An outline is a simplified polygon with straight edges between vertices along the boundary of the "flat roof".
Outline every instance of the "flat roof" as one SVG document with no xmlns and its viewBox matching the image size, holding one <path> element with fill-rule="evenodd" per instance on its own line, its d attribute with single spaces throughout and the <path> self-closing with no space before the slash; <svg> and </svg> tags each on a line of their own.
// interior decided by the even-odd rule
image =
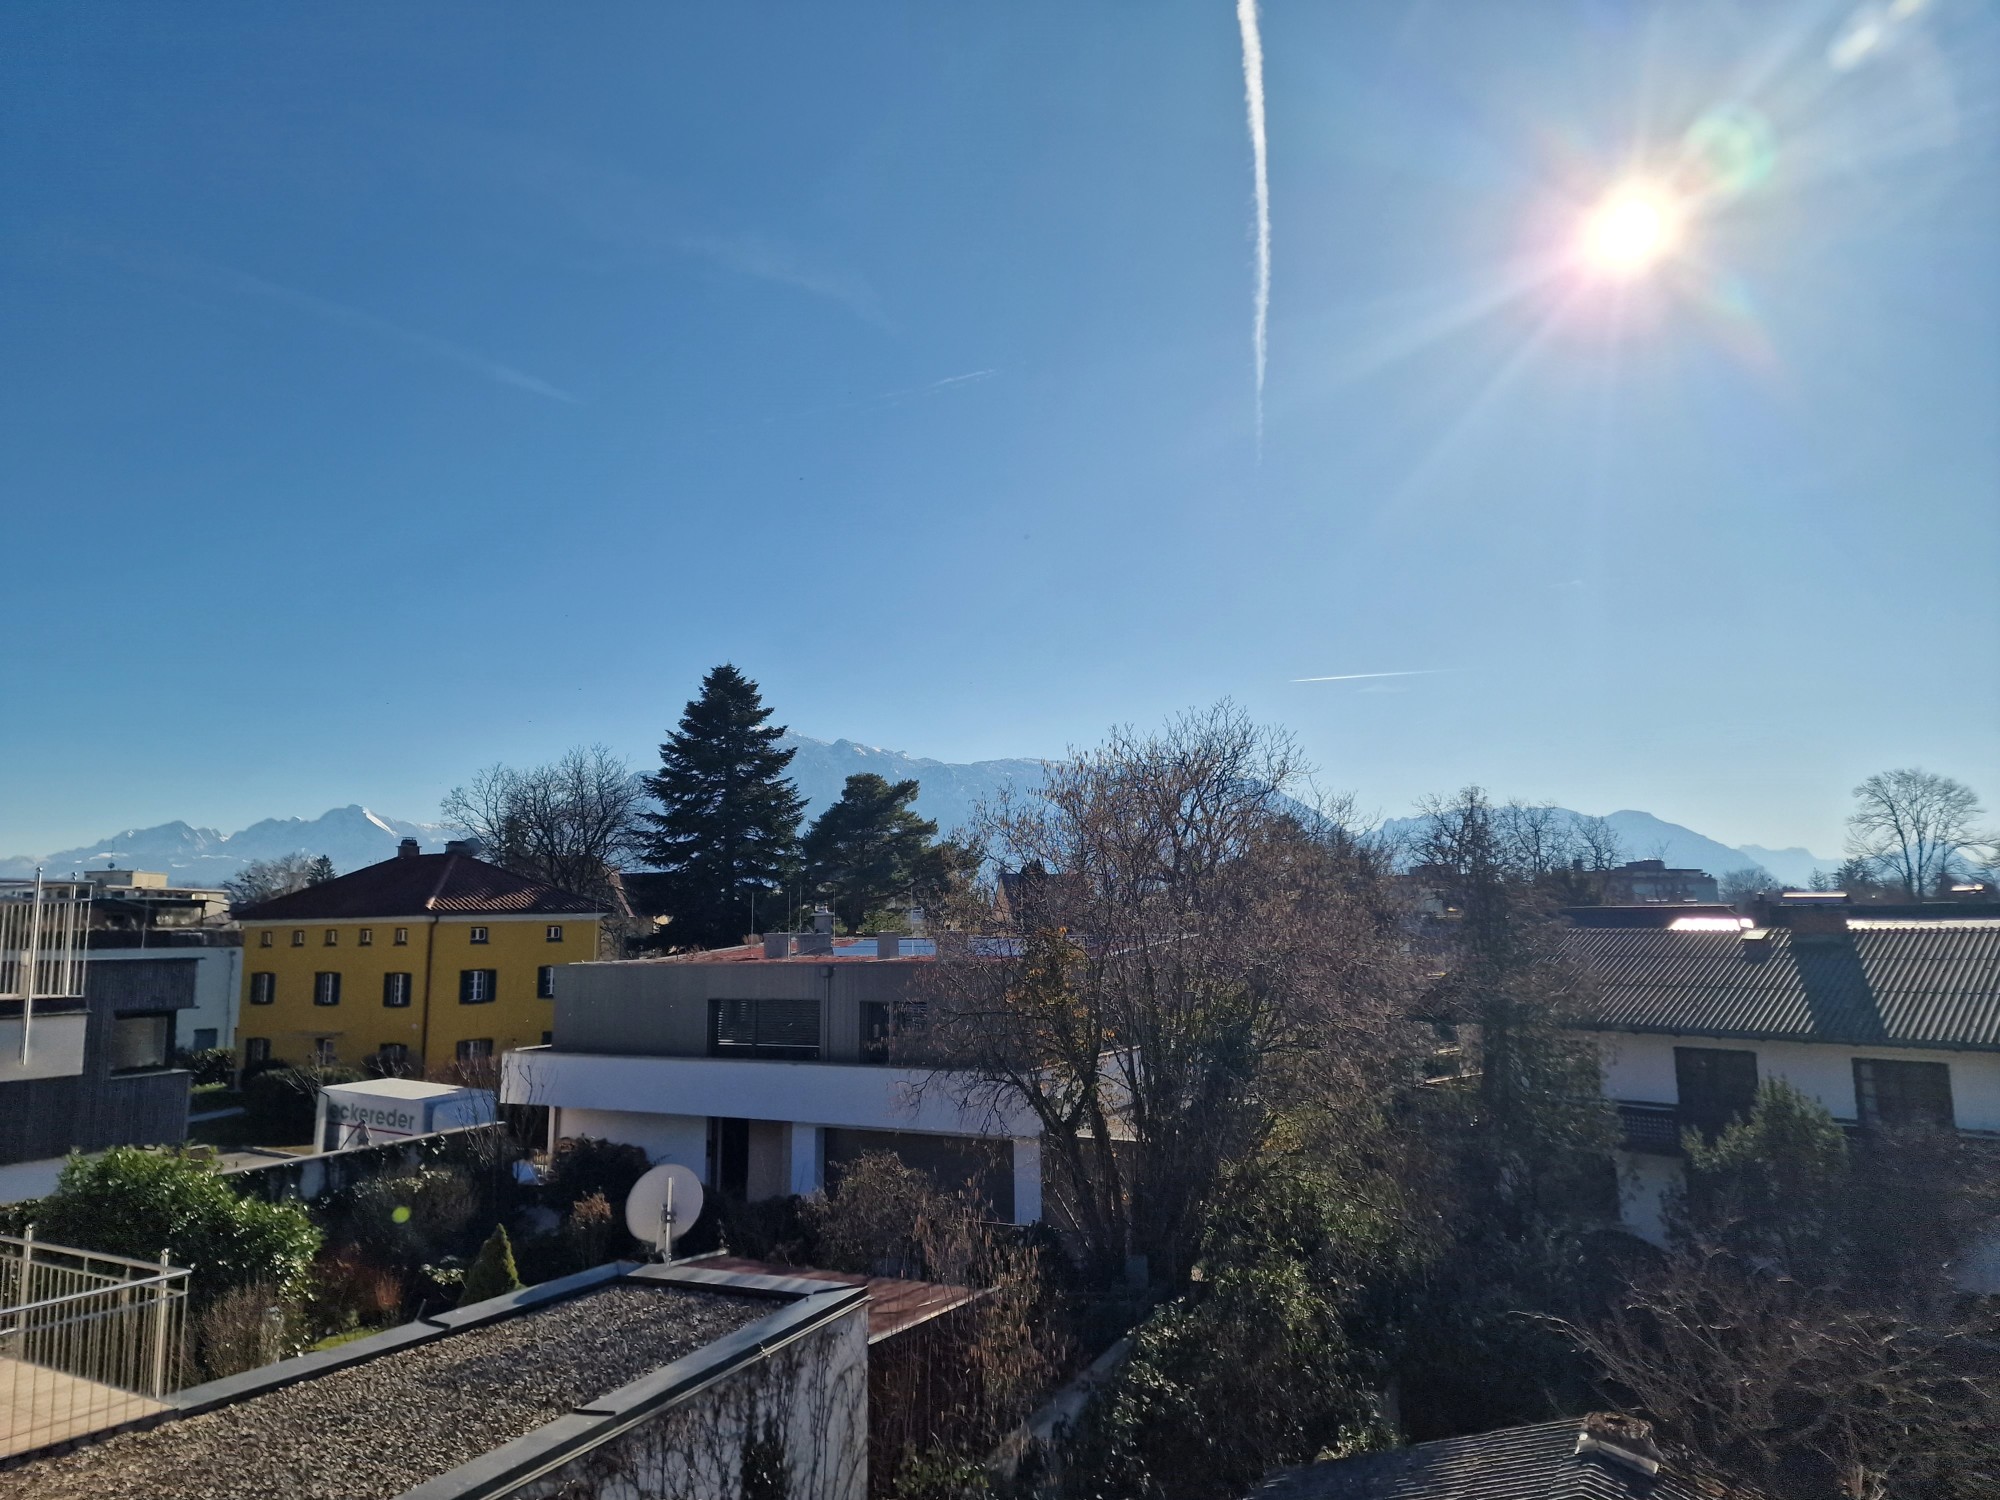
<svg viewBox="0 0 2000 1500">
<path fill-rule="evenodd" d="M 272 1495 L 339 1495 L 356 1500 L 389 1500 L 528 1435 L 774 1312 L 770 1298 L 602 1275 L 576 1294 L 529 1307 L 446 1315 L 358 1342 L 390 1346 L 273 1385 L 288 1369 L 343 1354 L 340 1347 L 181 1393 L 178 1403 L 198 1411 L 0 1473 L 0 1500 L 263 1500 Z"/>
<path fill-rule="evenodd" d="M 385 1078 L 348 1083 L 324 1085 L 323 1092 L 332 1094 L 413 1100 L 439 1098 L 487 1091 L 465 1086 L 428 1082 L 422 1079 Z"/>
</svg>

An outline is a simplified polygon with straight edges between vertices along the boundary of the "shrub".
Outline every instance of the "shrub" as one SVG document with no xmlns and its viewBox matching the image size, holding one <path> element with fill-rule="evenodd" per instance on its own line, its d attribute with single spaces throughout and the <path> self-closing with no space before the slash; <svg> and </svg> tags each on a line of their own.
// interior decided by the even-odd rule
<svg viewBox="0 0 2000 1500">
<path fill-rule="evenodd" d="M 652 1164 L 640 1147 L 586 1136 L 560 1139 L 551 1155 L 544 1192 L 547 1205 L 565 1214 L 579 1201 L 597 1193 L 615 1208 L 621 1208 L 636 1181 Z"/>
<path fill-rule="evenodd" d="M 95 1158 L 72 1155 L 55 1192 L 41 1203 L 36 1227 L 39 1237 L 85 1249 L 151 1260 L 164 1252 L 173 1264 L 191 1268 L 190 1301 L 197 1312 L 230 1290 L 266 1282 L 282 1301 L 300 1293 L 321 1235 L 308 1216 L 296 1206 L 241 1198 L 205 1164 L 178 1152 L 118 1146 Z"/>
<path fill-rule="evenodd" d="M 232 1049 L 217 1047 L 197 1050 L 184 1050 L 177 1052 L 174 1059 L 175 1065 L 191 1072 L 195 1085 L 227 1084 L 232 1080 L 235 1070 L 235 1054 Z"/>
<path fill-rule="evenodd" d="M 573 1249 L 580 1268 L 589 1268 L 603 1263 L 611 1257 L 610 1252 L 614 1237 L 619 1231 L 610 1206 L 602 1193 L 592 1193 L 575 1204 L 564 1227 L 565 1237 Z"/>
<path fill-rule="evenodd" d="M 311 1287 L 306 1310 L 311 1329 L 316 1337 L 345 1332 L 357 1327 L 379 1326 L 400 1321 L 405 1297 L 403 1274 L 391 1268 L 372 1263 L 355 1250 L 347 1249 L 317 1260 L 311 1268 Z"/>
<path fill-rule="evenodd" d="M 280 1289 L 270 1282 L 255 1282 L 229 1290 L 214 1300 L 193 1322 L 191 1351 L 203 1379 L 218 1379 L 275 1362 L 286 1355 L 296 1314 Z"/>
<path fill-rule="evenodd" d="M 482 1246 L 477 1257 L 465 1274 L 459 1305 L 465 1306 L 521 1289 L 522 1284 L 517 1271 L 510 1242 L 504 1226 L 497 1226 Z"/>
<path fill-rule="evenodd" d="M 405 1268 L 452 1253 L 480 1211 L 480 1195 L 471 1177 L 462 1167 L 448 1166 L 424 1167 L 411 1172 L 365 1179 L 349 1189 L 334 1214 L 344 1237 L 370 1259 L 383 1264 Z"/>
</svg>

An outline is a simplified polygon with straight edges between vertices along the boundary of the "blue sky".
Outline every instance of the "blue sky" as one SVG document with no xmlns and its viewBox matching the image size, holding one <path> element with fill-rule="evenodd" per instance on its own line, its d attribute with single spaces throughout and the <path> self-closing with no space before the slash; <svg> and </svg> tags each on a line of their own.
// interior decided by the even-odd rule
<svg viewBox="0 0 2000 1500">
<path fill-rule="evenodd" d="M 735 660 L 795 729 L 953 759 L 1049 753 L 1225 695 L 1296 731 L 1326 783 L 1388 813 L 1469 780 L 1594 811 L 1636 805 L 1733 841 L 1835 849 L 1850 786 L 1873 769 L 1920 762 L 2000 796 L 2000 506 L 2000 15 L 1988 4 L 1269 3 L 1263 11 L 1273 256 L 1263 445 L 1254 423 L 1252 171 L 1236 16 L 1217 1 L 1150 5 L 588 7 L 13 4 L 0 13 L 0 466 L 7 637 L 0 659 L 0 852 L 38 850 L 176 816 L 225 828 L 356 800 L 419 819 L 470 769 L 598 739 L 645 759 L 709 665 Z M 1717 117 L 1753 134 L 1758 171 L 1691 224 L 1684 258 L 1636 284 L 1591 285 L 1568 258 L 1581 206 Z M 1300 685 L 1295 677 L 1394 671 L 1428 675 Z"/>
</svg>

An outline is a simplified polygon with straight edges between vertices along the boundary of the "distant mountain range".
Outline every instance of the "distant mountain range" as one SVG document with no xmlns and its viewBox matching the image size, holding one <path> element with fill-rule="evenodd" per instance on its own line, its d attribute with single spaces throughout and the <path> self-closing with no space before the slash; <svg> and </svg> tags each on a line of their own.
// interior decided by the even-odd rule
<svg viewBox="0 0 2000 1500">
<path fill-rule="evenodd" d="M 400 839 L 415 836 L 427 851 L 439 850 L 451 831 L 439 824 L 399 821 L 353 803 L 310 819 L 266 819 L 230 835 L 176 821 L 144 829 L 129 829 L 89 844 L 36 856 L 0 857 L 0 878 L 32 875 L 37 865 L 54 875 L 107 866 L 168 872 L 179 885 L 217 887 L 252 860 L 293 853 L 326 854 L 341 873 L 394 856 Z M 1031 791 L 1045 774 L 1042 761 L 1006 759 L 954 764 L 843 740 L 828 741 L 788 734 L 782 743 L 796 752 L 789 771 L 807 801 L 810 817 L 838 798 L 848 775 L 872 771 L 890 781 L 918 780 L 917 810 L 949 833 L 969 822 L 979 804 L 1007 787 Z M 1624 810 L 1606 815 L 1623 844 L 1625 859 L 1662 858 L 1671 866 L 1703 869 L 1717 875 L 1756 864 L 1782 884 L 1803 885 L 1815 869 L 1833 870 L 1840 861 L 1797 848 L 1774 850 L 1752 845 L 1730 846 L 1642 811 Z M 1414 832 L 1420 819 L 1389 819 L 1384 828 L 1392 834 Z"/>
</svg>

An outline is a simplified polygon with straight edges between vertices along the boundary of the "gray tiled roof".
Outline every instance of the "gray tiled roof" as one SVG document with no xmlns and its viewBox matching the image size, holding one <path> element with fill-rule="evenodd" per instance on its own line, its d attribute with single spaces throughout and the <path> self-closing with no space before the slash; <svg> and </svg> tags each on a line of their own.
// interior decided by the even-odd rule
<svg viewBox="0 0 2000 1500">
<path fill-rule="evenodd" d="M 1571 928 L 1566 941 L 1595 977 L 1597 996 L 1591 1006 L 1593 1024 L 1606 1029 L 1849 1044 L 2000 1050 L 2000 920 L 1854 920 L 1844 936 L 1801 937 L 1784 928 L 1770 929 L 1763 943 L 1746 943 L 1739 934 L 1654 928 Z"/>
<path fill-rule="evenodd" d="M 1598 1455 L 1576 1456 L 1577 1419 L 1565 1419 L 1422 1444 L 1391 1452 L 1316 1463 L 1276 1474 L 1253 1493 L 1252 1500 L 1723 1500 L 1752 1493 L 1694 1476 L 1670 1458 L 1653 1478 Z"/>
</svg>

